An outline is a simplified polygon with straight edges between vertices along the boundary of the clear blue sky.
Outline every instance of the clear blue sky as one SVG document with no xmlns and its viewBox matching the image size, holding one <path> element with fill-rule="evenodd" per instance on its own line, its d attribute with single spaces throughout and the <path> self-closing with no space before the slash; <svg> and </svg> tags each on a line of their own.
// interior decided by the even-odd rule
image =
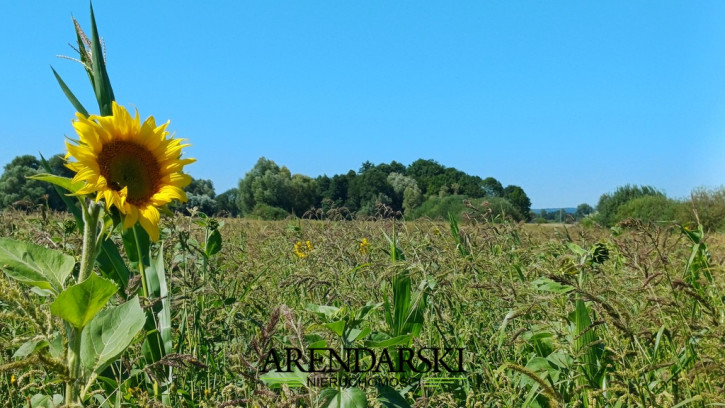
<svg viewBox="0 0 725 408">
<path fill-rule="evenodd" d="M 522 1 L 213 1 L 98 1 L 94 4 L 99 30 L 106 43 L 109 74 L 119 103 L 138 108 L 142 117 L 153 115 L 160 121 L 171 120 L 170 129 L 193 144 L 187 154 L 199 160 L 187 169 L 195 177 L 213 179 L 218 193 L 233 187 L 262 155 L 307 176 L 342 174 L 368 160 L 376 164 L 396 160 L 407 165 L 421 157 L 473 174 L 524 187 L 535 208 L 596 204 L 600 195 L 626 183 L 650 184 L 677 198 L 687 196 L 693 187 L 725 185 L 725 2 L 613 1 L 604 2 Z M 0 2 L 0 30 L 0 167 L 19 154 L 52 154 L 64 151 L 63 135 L 72 135 L 73 109 L 56 84 L 49 66 L 55 67 L 90 111 L 97 109 L 81 65 L 54 57 L 74 54 L 67 44 L 74 40 L 71 14 L 88 28 L 88 1 Z"/>
</svg>

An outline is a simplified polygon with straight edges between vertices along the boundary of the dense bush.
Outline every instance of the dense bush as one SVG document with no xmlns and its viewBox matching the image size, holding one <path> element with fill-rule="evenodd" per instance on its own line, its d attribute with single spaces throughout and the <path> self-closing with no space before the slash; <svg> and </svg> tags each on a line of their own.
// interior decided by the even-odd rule
<svg viewBox="0 0 725 408">
<path fill-rule="evenodd" d="M 632 218 L 639 219 L 646 222 L 671 221 L 677 221 L 681 211 L 682 203 L 668 198 L 663 195 L 647 195 L 629 200 L 618 208 L 614 219 L 617 222 L 627 218 Z"/>
<path fill-rule="evenodd" d="M 613 226 L 617 221 L 617 212 L 619 208 L 631 200 L 640 197 L 649 195 L 664 196 L 663 193 L 651 186 L 639 186 L 626 184 L 628 185 L 618 187 L 616 191 L 612 193 L 606 193 L 601 196 L 596 209 L 598 213 L 597 220 L 601 225 L 608 226 Z"/>
<path fill-rule="evenodd" d="M 274 207 L 266 204 L 257 204 L 250 214 L 249 214 L 251 218 L 263 220 L 283 220 L 289 215 L 288 212 L 283 209 L 278 207 Z"/>
<path fill-rule="evenodd" d="M 449 213 L 457 219 L 461 219 L 462 213 L 469 210 L 465 206 L 465 201 L 469 197 L 458 195 L 451 195 L 442 197 L 430 197 L 419 207 L 413 210 L 410 215 L 411 219 L 426 217 L 431 219 L 446 220 Z M 507 200 L 500 197 L 489 197 L 487 198 L 470 200 L 471 206 L 475 208 L 495 221 L 501 221 L 507 218 L 517 221 L 525 220 L 524 218 L 516 207 Z"/>
<path fill-rule="evenodd" d="M 696 211 L 699 218 L 700 222 L 706 230 L 715 231 L 725 231 L 725 185 L 715 189 L 709 189 L 702 187 L 693 190 L 691 197 L 691 202 L 685 204 L 683 209 L 686 214 L 683 218 L 694 221 L 693 206 Z"/>
</svg>

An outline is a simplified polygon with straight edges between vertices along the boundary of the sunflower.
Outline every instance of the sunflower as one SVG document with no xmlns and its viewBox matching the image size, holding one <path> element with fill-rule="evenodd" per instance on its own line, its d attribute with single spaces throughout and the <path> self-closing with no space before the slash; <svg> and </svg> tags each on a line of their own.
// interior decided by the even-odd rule
<svg viewBox="0 0 725 408">
<path fill-rule="evenodd" d="M 138 113 L 133 119 L 125 108 L 113 101 L 111 116 L 85 116 L 77 112 L 73 125 L 80 138 L 78 143 L 66 142 L 68 152 L 65 159 L 76 158 L 74 162 L 67 161 L 66 167 L 76 172 L 72 182 L 84 181 L 85 185 L 75 193 L 81 195 L 95 193 L 97 202 L 104 198 L 107 210 L 114 205 L 123 215 L 123 229 L 130 228 L 138 221 L 153 240 L 158 241 L 160 214 L 158 208 L 176 200 L 184 202 L 188 199 L 182 188 L 191 183 L 191 177 L 181 172 L 184 166 L 196 160 L 189 158 L 181 159 L 181 150 L 189 144 L 181 144 L 182 140 L 168 137 L 167 123 L 157 126 L 152 115 L 141 124 Z"/>
</svg>

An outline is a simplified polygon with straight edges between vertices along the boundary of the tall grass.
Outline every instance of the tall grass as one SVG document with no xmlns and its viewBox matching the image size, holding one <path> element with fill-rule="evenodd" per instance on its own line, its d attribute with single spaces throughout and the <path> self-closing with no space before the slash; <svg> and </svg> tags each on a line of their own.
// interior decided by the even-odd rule
<svg viewBox="0 0 725 408">
<path fill-rule="evenodd" d="M 464 407 L 676 407 L 725 405 L 725 321 L 723 263 L 725 238 L 666 224 L 631 223 L 620 230 L 493 223 L 482 217 L 445 223 L 422 220 L 410 223 L 385 217 L 366 221 L 302 220 L 269 222 L 229 219 L 219 222 L 197 215 L 164 220 L 164 253 L 170 300 L 173 353 L 152 367 L 142 365 L 142 338 L 106 372 L 108 380 L 99 382 L 89 406 L 154 406 L 160 403 L 162 390 L 149 388 L 146 376 L 174 376 L 169 395 L 172 406 L 207 407 L 283 407 L 370 406 Z M 340 387 L 294 387 L 265 380 L 261 367 L 271 349 L 320 347 L 377 346 L 465 347 L 465 372 L 463 379 L 433 387 L 361 388 L 360 392 Z M 18 288 L 3 276 L 0 293 L 0 407 L 24 407 L 35 394 L 62 393 L 58 380 L 42 370 L 26 368 L 13 355 L 24 341 L 52 329 L 55 323 L 41 297 L 21 296 Z M 0 212 L 0 235 L 79 252 L 80 240 L 65 216 Z M 31 324 L 11 310 L 10 305 L 40 306 Z M 294 251 L 296 242 L 311 242 L 308 256 L 300 257 Z M 146 299 L 148 307 L 163 299 Z M 361 250 L 364 237 L 370 248 Z"/>
</svg>

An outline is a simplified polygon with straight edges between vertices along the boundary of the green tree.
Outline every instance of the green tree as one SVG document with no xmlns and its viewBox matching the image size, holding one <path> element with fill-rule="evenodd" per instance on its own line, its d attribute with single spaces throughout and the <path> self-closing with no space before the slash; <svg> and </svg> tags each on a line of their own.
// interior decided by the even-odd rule
<svg viewBox="0 0 725 408">
<path fill-rule="evenodd" d="M 409 165 L 406 171 L 406 175 L 415 179 L 423 194 L 427 195 L 432 194 L 436 194 L 439 192 L 441 185 L 437 177 L 445 173 L 445 167 L 441 165 L 434 160 L 430 159 L 430 160 L 419 159 Z"/>
<path fill-rule="evenodd" d="M 456 182 L 452 184 L 450 188 L 455 189 L 455 186 L 453 184 L 458 184 L 459 188 L 458 193 L 473 198 L 479 198 L 483 197 L 487 195 L 486 191 L 484 188 L 484 180 L 477 176 L 470 175 L 460 172 L 459 176 Z M 455 190 L 454 192 L 456 194 Z"/>
<path fill-rule="evenodd" d="M 314 205 L 318 205 L 322 198 L 318 196 L 315 180 L 307 176 L 297 174 L 293 176 L 288 168 L 279 166 L 272 161 L 262 157 L 253 168 L 239 183 L 239 195 L 238 199 L 240 208 L 245 214 L 251 214 L 258 207 L 263 210 L 256 210 L 265 214 L 274 214 L 275 217 L 280 217 L 277 210 L 270 212 L 269 209 L 282 209 L 287 212 L 300 216 Z"/>
<path fill-rule="evenodd" d="M 504 197 L 504 189 L 501 183 L 496 179 L 492 177 L 488 177 L 482 180 L 481 185 L 487 197 Z"/>
<path fill-rule="evenodd" d="M 406 215 L 416 208 L 420 206 L 424 201 L 424 197 L 422 193 L 416 184 L 406 187 L 403 193 L 403 207 Z"/>
<path fill-rule="evenodd" d="M 346 205 L 351 211 L 356 211 L 366 215 L 373 215 L 377 203 L 391 204 L 394 191 L 392 187 L 387 180 L 388 174 L 380 168 L 373 166 L 368 166 L 367 162 L 362 166 L 366 170 L 350 180 L 348 190 L 348 199 Z M 398 210 L 401 208 L 394 208 Z"/>
<path fill-rule="evenodd" d="M 609 227 L 619 221 L 617 218 L 617 212 L 621 206 L 633 199 L 648 195 L 659 196 L 664 196 L 664 194 L 653 187 L 649 186 L 628 185 L 618 187 L 616 191 L 612 193 L 606 193 L 601 196 L 597 205 L 597 212 L 598 210 L 597 221 L 603 225 Z"/>
<path fill-rule="evenodd" d="M 302 216 L 306 212 L 318 203 L 317 192 L 315 180 L 307 176 L 299 174 L 295 174 L 290 179 L 287 188 L 289 196 L 288 194 L 289 211 L 298 216 Z"/>
<path fill-rule="evenodd" d="M 521 216 L 524 221 L 528 221 L 530 215 L 530 211 L 531 203 L 529 198 L 521 187 L 513 185 L 509 185 L 504 189 L 503 193 L 503 197 L 507 200 L 517 209 Z"/>
<path fill-rule="evenodd" d="M 207 179 L 198 179 L 192 178 L 190 184 L 183 189 L 187 197 L 187 201 L 183 203 L 176 202 L 168 206 L 171 209 L 187 215 L 190 209 L 195 208 L 199 211 L 207 215 L 211 216 L 216 214 L 218 210 L 217 202 L 215 200 L 215 193 L 212 181 Z"/>
<path fill-rule="evenodd" d="M 191 183 L 183 189 L 187 194 L 200 195 L 205 195 L 213 199 L 216 196 L 212 180 L 206 179 L 198 179 L 192 178 Z"/>
<path fill-rule="evenodd" d="M 43 204 L 47 203 L 50 208 L 56 210 L 63 210 L 65 207 L 61 199 L 57 194 L 51 184 L 26 178 L 46 171 L 41 166 L 41 162 L 35 157 L 31 155 L 24 155 L 16 157 L 4 167 L 4 172 L 0 178 L 0 208 L 6 208 L 16 205 L 22 205 L 28 207 L 33 207 L 39 204 Z M 55 168 L 59 168 L 58 160 L 63 160 L 55 157 L 51 159 Z M 69 171 L 64 174 L 72 176 L 72 172 Z"/>
<path fill-rule="evenodd" d="M 239 183 L 239 206 L 244 213 L 251 213 L 257 204 L 265 204 L 269 206 L 282 208 L 287 205 L 286 185 L 291 176 L 290 172 L 286 167 L 280 168 L 274 161 L 261 157 L 252 169 L 245 176 Z"/>
<path fill-rule="evenodd" d="M 402 208 L 406 210 L 410 208 L 414 208 L 422 202 L 422 194 L 415 179 L 404 175 L 398 172 L 393 172 L 388 175 L 387 180 L 388 184 L 392 187 L 394 194 L 393 200 L 395 208 Z M 406 204 L 406 190 L 407 194 L 407 207 Z"/>
<path fill-rule="evenodd" d="M 587 203 L 583 203 L 579 205 L 578 205 L 575 213 L 575 217 L 578 221 L 579 220 L 594 212 L 594 208 L 588 204 Z"/>
<path fill-rule="evenodd" d="M 329 186 L 323 196 L 331 201 L 332 205 L 336 207 L 344 207 L 348 199 L 348 188 L 351 176 L 353 179 L 356 175 L 354 171 L 349 172 L 351 173 L 339 175 L 335 175 L 330 179 Z"/>
<path fill-rule="evenodd" d="M 238 188 L 232 188 L 220 194 L 215 197 L 216 205 L 218 213 L 222 215 L 227 215 L 232 217 L 236 217 L 240 215 L 240 210 L 238 206 L 238 200 L 239 192 Z"/>
</svg>

